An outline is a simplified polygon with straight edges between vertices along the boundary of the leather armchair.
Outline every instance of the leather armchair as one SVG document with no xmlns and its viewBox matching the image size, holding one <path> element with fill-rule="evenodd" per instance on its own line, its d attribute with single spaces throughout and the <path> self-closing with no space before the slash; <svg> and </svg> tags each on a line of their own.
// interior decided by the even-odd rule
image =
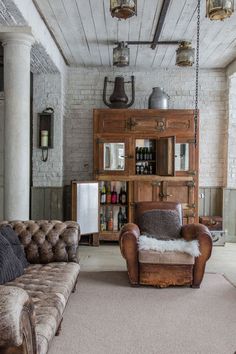
<svg viewBox="0 0 236 354">
<path fill-rule="evenodd" d="M 165 287 L 173 285 L 189 285 L 195 288 L 199 288 L 204 275 L 206 262 L 211 255 L 212 247 L 212 240 L 210 232 L 206 226 L 199 224 L 194 224 L 182 225 L 182 209 L 181 204 L 170 202 L 141 202 L 135 204 L 135 224 L 131 223 L 125 225 L 121 230 L 119 240 L 122 255 L 126 260 L 129 280 L 132 286 L 143 285 L 151 285 L 159 287 Z M 200 256 L 192 258 L 192 261 L 185 261 L 184 257 L 189 255 L 185 253 L 180 255 L 181 252 L 177 252 L 184 260 L 181 265 L 181 261 L 170 261 L 170 252 L 164 252 L 160 258 L 160 252 L 156 251 L 149 252 L 149 259 L 154 259 L 154 261 L 143 262 L 139 249 L 139 235 L 148 230 L 143 230 L 143 225 L 139 225 L 142 217 L 146 212 L 150 211 L 154 212 L 163 209 L 164 213 L 171 210 L 176 212 L 179 216 L 180 220 L 180 238 L 188 241 L 197 240 L 199 245 Z M 163 225 L 168 229 L 172 227 L 172 219 Z M 153 234 L 155 226 L 150 222 L 148 226 Z M 160 261 L 155 262 L 155 256 L 159 254 Z"/>
</svg>

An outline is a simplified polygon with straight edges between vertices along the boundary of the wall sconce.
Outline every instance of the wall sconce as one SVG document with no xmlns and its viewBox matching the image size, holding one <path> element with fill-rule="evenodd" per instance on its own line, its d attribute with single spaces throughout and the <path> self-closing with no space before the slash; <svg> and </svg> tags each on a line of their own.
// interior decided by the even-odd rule
<svg viewBox="0 0 236 354">
<path fill-rule="evenodd" d="M 176 65 L 179 66 L 192 66 L 194 62 L 195 51 L 196 50 L 191 47 L 191 42 L 183 41 L 179 44 L 179 48 L 176 51 Z"/>
<path fill-rule="evenodd" d="M 42 154 L 41 160 L 45 163 L 48 159 L 48 150 L 49 148 L 53 148 L 53 124 L 54 112 L 53 108 L 49 107 L 39 114 L 39 148 L 41 148 Z"/>
<path fill-rule="evenodd" d="M 126 19 L 131 17 L 135 15 L 137 15 L 137 0 L 110 0 L 110 10 L 112 17 L 116 17 L 119 19 Z"/>
<path fill-rule="evenodd" d="M 234 0 L 206 0 L 206 17 L 210 18 L 212 20 L 223 20 L 226 18 L 230 17 L 234 11 Z"/>
<path fill-rule="evenodd" d="M 119 42 L 117 47 L 113 48 L 113 65 L 116 66 L 121 67 L 128 66 L 129 64 L 130 51 L 126 43 L 124 42 Z"/>
</svg>

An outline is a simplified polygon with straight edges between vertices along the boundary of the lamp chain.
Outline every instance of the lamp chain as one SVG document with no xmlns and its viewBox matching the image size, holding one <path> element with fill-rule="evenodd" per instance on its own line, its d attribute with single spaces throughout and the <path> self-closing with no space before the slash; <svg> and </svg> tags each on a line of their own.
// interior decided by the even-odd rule
<svg viewBox="0 0 236 354">
<path fill-rule="evenodd" d="M 196 77 L 195 96 L 195 106 L 194 115 L 195 133 L 195 147 L 197 144 L 197 139 L 198 121 L 198 108 L 199 90 L 199 51 L 200 33 L 200 6 L 201 0 L 198 0 L 197 11 L 197 38 L 196 57 Z"/>
</svg>

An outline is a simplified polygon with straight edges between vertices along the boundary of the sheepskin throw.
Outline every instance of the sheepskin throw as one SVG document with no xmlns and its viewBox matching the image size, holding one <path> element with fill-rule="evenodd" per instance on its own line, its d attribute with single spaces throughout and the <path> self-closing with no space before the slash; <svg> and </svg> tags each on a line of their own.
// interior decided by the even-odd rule
<svg viewBox="0 0 236 354">
<path fill-rule="evenodd" d="M 142 214 L 137 222 L 139 227 L 142 234 L 158 239 L 166 240 L 171 239 L 180 238 L 182 234 L 180 234 L 182 223 L 179 212 L 176 210 L 162 210 L 156 209 L 158 210 L 152 210 L 146 211 Z"/>
<path fill-rule="evenodd" d="M 194 257 L 198 257 L 201 254 L 199 250 L 199 244 L 197 240 L 191 241 L 187 241 L 183 239 L 173 240 L 168 240 L 164 241 L 162 240 L 158 240 L 154 238 L 148 237 L 145 235 L 141 235 L 139 238 L 139 250 L 149 250 L 158 251 L 162 253 L 166 251 L 173 251 L 184 252 Z"/>
</svg>

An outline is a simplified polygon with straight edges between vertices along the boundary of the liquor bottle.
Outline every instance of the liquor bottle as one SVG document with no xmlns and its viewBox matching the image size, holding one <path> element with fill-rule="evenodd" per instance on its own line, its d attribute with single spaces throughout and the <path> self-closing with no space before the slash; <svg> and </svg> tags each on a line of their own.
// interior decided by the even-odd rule
<svg viewBox="0 0 236 354">
<path fill-rule="evenodd" d="M 111 190 L 110 185 L 109 183 L 107 187 L 106 198 L 106 203 L 109 204 L 111 203 Z"/>
<path fill-rule="evenodd" d="M 100 216 L 100 231 L 106 231 L 106 225 L 105 216 L 102 210 L 101 209 Z"/>
<path fill-rule="evenodd" d="M 150 150 L 151 149 L 147 148 L 147 160 L 151 160 L 150 155 Z"/>
<path fill-rule="evenodd" d="M 127 218 L 126 213 L 124 210 L 123 217 L 123 225 L 122 226 L 126 224 L 127 222 Z"/>
<path fill-rule="evenodd" d="M 136 147 L 136 161 L 139 161 L 140 157 L 139 156 L 139 147 Z"/>
<path fill-rule="evenodd" d="M 117 194 L 115 184 L 113 187 L 113 190 L 111 194 L 111 202 L 112 204 L 116 204 L 117 202 Z"/>
<path fill-rule="evenodd" d="M 147 148 L 144 147 L 143 150 L 144 151 L 143 154 L 143 159 L 144 161 L 147 160 Z"/>
<path fill-rule="evenodd" d="M 113 214 L 111 209 L 109 216 L 107 224 L 107 230 L 109 231 L 113 231 Z"/>
<path fill-rule="evenodd" d="M 125 204 L 127 203 L 127 194 L 125 190 L 121 187 L 119 197 L 120 203 L 124 205 Z"/>
<path fill-rule="evenodd" d="M 104 183 L 101 191 L 100 199 L 100 203 L 102 204 L 105 204 L 106 202 L 106 188 Z"/>
<path fill-rule="evenodd" d="M 144 170 L 144 174 L 146 174 L 147 176 L 148 172 L 148 162 L 145 162 Z"/>
<path fill-rule="evenodd" d="M 140 165 L 138 164 L 136 164 L 136 174 L 139 175 L 140 173 Z"/>
<path fill-rule="evenodd" d="M 118 231 L 120 231 L 123 225 L 123 218 L 122 209 L 120 206 L 118 214 Z"/>
<path fill-rule="evenodd" d="M 149 154 L 149 160 L 153 160 L 153 151 L 152 147 L 150 147 Z"/>
<path fill-rule="evenodd" d="M 149 174 L 152 175 L 153 173 L 153 168 L 151 163 L 149 166 Z"/>
</svg>

